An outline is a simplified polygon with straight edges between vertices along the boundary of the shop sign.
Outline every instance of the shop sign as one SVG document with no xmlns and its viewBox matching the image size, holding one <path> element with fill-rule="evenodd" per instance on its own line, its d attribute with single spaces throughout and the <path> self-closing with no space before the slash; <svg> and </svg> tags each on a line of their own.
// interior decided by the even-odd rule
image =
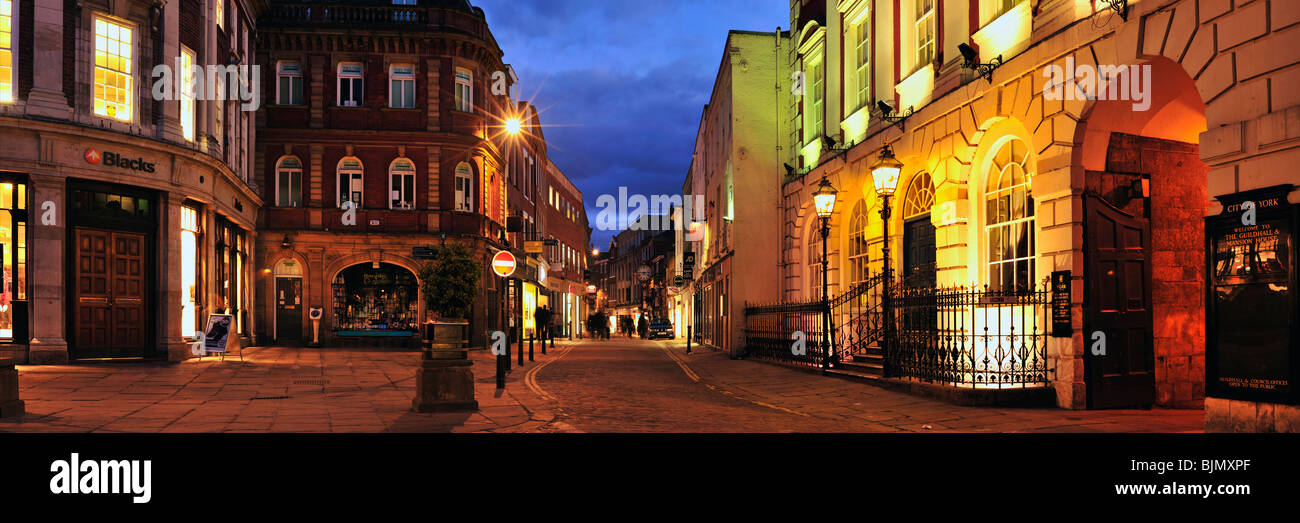
<svg viewBox="0 0 1300 523">
<path fill-rule="evenodd" d="M 129 159 L 117 153 L 109 152 L 101 152 L 94 148 L 88 148 L 84 153 L 84 158 L 86 162 L 95 165 L 103 165 L 107 167 L 114 167 L 149 173 L 155 173 L 155 164 L 144 160 L 143 158 Z"/>
<path fill-rule="evenodd" d="M 233 316 L 221 314 L 210 314 L 204 331 L 205 335 L 204 342 L 204 353 L 226 353 L 230 330 L 233 323 Z"/>
<path fill-rule="evenodd" d="M 1298 398 L 1293 383 L 1298 374 L 1294 348 L 1300 340 L 1294 325 L 1300 322 L 1294 290 L 1297 285 L 1296 255 L 1297 206 L 1289 203 L 1286 196 L 1294 186 L 1283 185 L 1217 197 L 1224 209 L 1220 215 L 1206 218 L 1209 299 L 1206 314 L 1206 386 L 1208 395 L 1223 398 L 1286 403 L 1295 403 Z"/>
</svg>

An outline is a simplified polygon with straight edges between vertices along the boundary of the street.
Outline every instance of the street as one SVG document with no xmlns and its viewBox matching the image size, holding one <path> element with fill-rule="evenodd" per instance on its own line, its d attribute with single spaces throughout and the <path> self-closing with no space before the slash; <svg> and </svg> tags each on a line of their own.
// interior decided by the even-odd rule
<svg viewBox="0 0 1300 523">
<path fill-rule="evenodd" d="M 1200 430 L 1204 415 L 1201 410 L 1101 411 L 963 407 L 763 362 L 736 360 L 703 348 L 688 356 L 683 342 L 614 338 L 608 341 L 559 342 L 546 356 L 534 348 L 535 362 L 513 368 L 504 391 L 495 390 L 494 363 L 486 351 L 472 351 L 479 412 L 422 414 L 409 412 L 418 353 L 365 349 L 250 348 L 243 363 L 238 358 L 193 360 L 177 364 L 150 362 L 19 367 L 21 398 L 28 403 L 26 417 L 0 420 L 0 432 L 605 432 L 631 433 L 656 432 L 1191 432 Z"/>
</svg>

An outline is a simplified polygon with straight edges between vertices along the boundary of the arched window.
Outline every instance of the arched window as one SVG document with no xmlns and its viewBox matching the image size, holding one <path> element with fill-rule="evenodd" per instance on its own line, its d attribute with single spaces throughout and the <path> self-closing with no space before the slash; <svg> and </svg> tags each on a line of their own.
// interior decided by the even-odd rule
<svg viewBox="0 0 1300 523">
<path fill-rule="evenodd" d="M 859 200 L 855 205 L 851 214 L 850 225 L 847 231 L 848 235 L 848 246 L 847 250 L 850 270 L 849 276 L 851 280 L 851 285 L 856 285 L 868 279 L 869 275 L 868 263 L 869 259 L 868 252 L 868 245 L 866 236 L 867 218 L 867 211 L 865 200 Z"/>
<path fill-rule="evenodd" d="M 357 209 L 364 208 L 364 166 L 358 158 L 351 157 L 341 159 L 337 167 L 338 180 L 337 203 L 340 207 L 346 202 L 353 202 Z"/>
<path fill-rule="evenodd" d="M 824 276 L 822 272 L 822 242 L 819 219 L 814 218 L 808 227 L 807 254 L 807 265 L 809 277 L 809 299 L 817 299 L 821 297 L 822 291 L 822 280 Z"/>
<path fill-rule="evenodd" d="M 935 190 L 930 175 L 926 173 L 918 173 L 912 180 L 907 189 L 903 215 L 905 220 L 914 218 L 930 212 L 935 202 Z"/>
<path fill-rule="evenodd" d="M 416 209 L 415 188 L 416 173 L 414 164 L 410 159 L 400 158 L 393 161 L 390 165 L 389 173 L 390 209 L 403 210 L 412 210 Z"/>
<path fill-rule="evenodd" d="M 276 171 L 276 190 L 275 197 L 276 205 L 280 207 L 302 207 L 302 165 L 300 160 L 293 156 L 284 156 L 277 162 Z"/>
<path fill-rule="evenodd" d="M 987 178 L 985 226 L 985 237 L 987 248 L 987 280 L 990 290 L 1011 291 L 1030 287 L 1035 273 L 1035 236 L 1034 203 L 1030 191 L 1029 150 L 1026 144 L 1017 138 L 1002 144 L 994 155 Z"/>
<path fill-rule="evenodd" d="M 455 208 L 457 211 L 470 212 L 474 212 L 473 187 L 473 171 L 468 163 L 462 162 L 456 167 L 455 176 Z"/>
</svg>

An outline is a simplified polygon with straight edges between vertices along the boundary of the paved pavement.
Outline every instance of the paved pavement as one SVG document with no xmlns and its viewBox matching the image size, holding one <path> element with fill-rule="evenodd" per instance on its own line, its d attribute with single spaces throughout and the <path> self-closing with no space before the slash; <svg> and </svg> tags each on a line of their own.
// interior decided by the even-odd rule
<svg viewBox="0 0 1300 523">
<path fill-rule="evenodd" d="M 963 407 L 763 362 L 732 360 L 717 352 L 696 350 L 694 355 L 687 356 L 681 343 L 649 342 L 616 338 L 607 343 L 577 345 L 537 372 L 533 382 L 557 401 L 551 402 L 561 420 L 580 430 L 596 432 L 1195 432 L 1203 428 L 1203 410 L 1164 410 L 1071 411 L 1067 410 Z"/>
<path fill-rule="evenodd" d="M 192 360 L 181 363 L 133 362 L 19 367 L 20 396 L 26 403 L 26 417 L 0 420 L 0 432 L 519 432 L 553 431 L 554 416 L 520 382 L 524 372 L 514 370 L 503 393 L 495 390 L 494 361 L 483 351 L 472 352 L 479 412 L 425 414 L 410 412 L 418 353 L 355 349 L 249 348 L 242 363 L 237 358 Z"/>
<path fill-rule="evenodd" d="M 683 344 L 616 338 L 610 341 L 561 343 L 545 357 L 535 350 L 536 362 L 514 368 L 503 393 L 495 389 L 493 357 L 482 351 L 472 352 L 480 412 L 427 414 L 409 412 L 418 353 L 355 349 L 250 348 L 244 362 L 209 358 L 178 363 L 87 363 L 59 366 L 20 366 L 20 393 L 29 413 L 22 418 L 0 420 L 0 432 L 710 432 L 1200 432 L 1204 414 L 1198 410 L 1092 411 L 963 407 L 763 362 L 735 361 L 708 350 L 685 356 Z"/>
</svg>

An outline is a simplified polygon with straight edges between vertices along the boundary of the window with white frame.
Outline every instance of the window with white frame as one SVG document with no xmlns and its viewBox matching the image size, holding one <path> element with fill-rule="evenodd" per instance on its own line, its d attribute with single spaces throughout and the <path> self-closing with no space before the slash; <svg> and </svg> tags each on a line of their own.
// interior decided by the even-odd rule
<svg viewBox="0 0 1300 523">
<path fill-rule="evenodd" d="M 1032 287 L 1036 260 L 1034 203 L 1030 192 L 1029 151 L 1027 144 L 1018 139 L 1012 139 L 1000 147 L 994 155 L 989 171 L 986 195 L 985 234 L 987 249 L 987 282 L 991 291 L 1012 291 Z"/>
<path fill-rule="evenodd" d="M 824 100 L 825 94 L 824 69 L 822 61 L 819 57 L 815 62 L 811 63 L 807 69 L 807 80 L 808 88 L 804 97 L 805 125 L 804 143 L 810 143 L 824 135 Z"/>
<path fill-rule="evenodd" d="M 473 80 L 472 71 L 465 69 L 457 69 L 455 75 L 455 110 L 463 112 L 473 112 L 474 108 L 473 95 Z"/>
<path fill-rule="evenodd" d="M 818 219 L 814 218 L 811 222 L 808 228 L 807 255 L 807 266 L 809 277 L 809 298 L 820 298 L 822 290 L 822 239 L 819 227 Z"/>
<path fill-rule="evenodd" d="M 93 110 L 96 115 L 130 122 L 133 118 L 133 105 L 132 101 L 133 83 L 133 28 L 97 16 L 94 22 L 94 34 L 95 38 Z"/>
<path fill-rule="evenodd" d="M 276 205 L 280 207 L 302 207 L 302 163 L 297 157 L 286 156 L 277 161 L 276 174 Z"/>
<path fill-rule="evenodd" d="M 180 75 L 182 80 L 180 103 L 180 122 L 184 139 L 188 141 L 195 141 L 195 104 L 196 90 L 194 72 L 195 53 L 187 47 L 181 46 L 181 68 Z"/>
<path fill-rule="evenodd" d="M 364 168 L 362 162 L 353 156 L 341 159 L 337 167 L 338 190 L 337 203 L 341 208 L 345 202 L 353 202 L 355 209 L 363 208 L 364 196 Z"/>
<path fill-rule="evenodd" d="M 851 28 L 854 36 L 855 50 L 854 87 L 856 91 L 856 108 L 866 107 L 870 99 L 870 72 L 869 61 L 870 57 L 869 34 L 870 27 L 869 18 L 865 17 Z"/>
<path fill-rule="evenodd" d="M 303 105 L 304 79 L 300 61 L 279 61 L 277 65 L 277 90 L 276 99 L 278 105 Z"/>
<path fill-rule="evenodd" d="M 390 195 L 390 209 L 403 210 L 412 210 L 416 209 L 415 198 L 415 187 L 416 173 L 414 164 L 410 159 L 400 158 L 391 163 L 389 173 L 390 183 L 389 187 Z"/>
<path fill-rule="evenodd" d="M 358 107 L 363 105 L 364 78 L 362 64 L 354 62 L 341 62 L 338 66 L 338 86 L 337 105 L 345 107 Z"/>
<path fill-rule="evenodd" d="M 925 66 L 934 60 L 936 48 L 936 22 L 937 18 L 936 11 L 936 0 L 915 0 L 915 15 L 914 30 L 916 54 L 914 67 L 919 68 Z"/>
<path fill-rule="evenodd" d="M 390 66 L 390 108 L 415 108 L 415 67 L 410 64 L 395 64 Z"/>
<path fill-rule="evenodd" d="M 851 214 L 850 225 L 847 231 L 848 235 L 848 253 L 849 279 L 852 286 L 866 281 L 870 277 L 868 265 L 869 260 L 868 243 L 866 235 L 866 230 L 868 221 L 866 200 L 859 200 L 854 206 Z"/>
<path fill-rule="evenodd" d="M 14 101 L 13 58 L 13 25 L 14 17 L 12 0 L 0 0 L 0 103 L 10 103 Z"/>
<path fill-rule="evenodd" d="M 457 211 L 470 212 L 474 212 L 473 191 L 473 172 L 468 163 L 462 162 L 456 167 L 455 174 L 455 208 Z"/>
</svg>

